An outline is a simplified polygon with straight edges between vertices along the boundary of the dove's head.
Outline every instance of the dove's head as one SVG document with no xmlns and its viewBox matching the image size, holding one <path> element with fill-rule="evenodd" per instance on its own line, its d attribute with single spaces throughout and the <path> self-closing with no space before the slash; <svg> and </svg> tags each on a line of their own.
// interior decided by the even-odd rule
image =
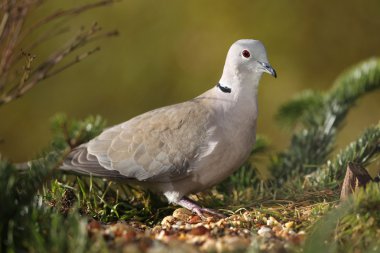
<svg viewBox="0 0 380 253">
<path fill-rule="evenodd" d="M 247 39 L 243 39 L 235 42 L 230 48 L 228 52 L 222 77 L 221 82 L 225 85 L 231 85 L 232 82 L 245 82 L 245 81 L 259 83 L 258 82 L 262 74 L 263 73 L 268 73 L 276 78 L 276 72 L 271 66 L 268 61 L 265 48 L 263 44 L 257 40 Z"/>
</svg>

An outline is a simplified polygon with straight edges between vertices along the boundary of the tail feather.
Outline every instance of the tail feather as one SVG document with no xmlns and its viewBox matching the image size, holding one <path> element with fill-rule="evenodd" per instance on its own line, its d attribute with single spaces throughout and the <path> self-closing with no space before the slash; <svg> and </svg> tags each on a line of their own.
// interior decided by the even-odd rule
<svg viewBox="0 0 380 253">
<path fill-rule="evenodd" d="M 122 175 L 116 170 L 110 170 L 105 168 L 98 162 L 97 157 L 93 155 L 88 153 L 87 149 L 86 144 L 84 144 L 72 150 L 69 154 L 64 160 L 62 165 L 58 169 L 71 173 L 75 173 L 83 175 L 91 175 L 93 176 L 119 180 L 124 179 L 129 179 Z M 16 169 L 22 173 L 24 173 L 31 169 L 32 160 L 28 162 L 15 164 Z"/>
<path fill-rule="evenodd" d="M 121 175 L 118 171 L 114 170 L 109 170 L 101 166 L 96 157 L 96 156 L 92 155 L 88 153 L 86 145 L 81 145 L 73 150 L 65 159 L 62 166 L 59 168 L 62 170 L 74 172 L 81 174 L 87 175 L 91 175 L 101 177 L 115 179 L 125 179 L 125 176 Z"/>
</svg>

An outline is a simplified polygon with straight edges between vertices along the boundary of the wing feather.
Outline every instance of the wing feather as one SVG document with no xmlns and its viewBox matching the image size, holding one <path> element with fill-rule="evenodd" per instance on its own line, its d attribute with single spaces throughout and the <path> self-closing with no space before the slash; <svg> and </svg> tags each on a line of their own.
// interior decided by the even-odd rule
<svg viewBox="0 0 380 253">
<path fill-rule="evenodd" d="M 210 133 L 210 124 L 213 119 L 210 111 L 201 103 L 197 100 L 192 100 L 187 102 L 154 110 L 136 117 L 128 121 L 105 130 L 102 134 L 81 147 L 80 151 L 75 151 L 66 159 L 65 163 L 83 172 L 91 173 L 95 171 L 100 175 L 105 175 L 109 172 L 114 176 L 140 180 L 162 181 L 173 180 L 184 176 L 191 171 L 195 160 L 211 152 L 208 141 L 208 137 Z"/>
</svg>

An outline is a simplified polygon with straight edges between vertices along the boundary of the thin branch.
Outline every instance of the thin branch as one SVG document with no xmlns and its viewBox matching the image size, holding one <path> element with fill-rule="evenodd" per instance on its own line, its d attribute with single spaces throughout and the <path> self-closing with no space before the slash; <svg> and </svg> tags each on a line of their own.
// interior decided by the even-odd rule
<svg viewBox="0 0 380 253">
<path fill-rule="evenodd" d="M 9 13 L 5 12 L 0 24 L 0 37 L 1 39 L 4 29 L 9 17 Z"/>
<path fill-rule="evenodd" d="M 59 10 L 52 14 L 38 21 L 34 24 L 27 30 L 25 32 L 22 36 L 22 38 L 26 37 L 28 35 L 33 31 L 39 28 L 45 24 L 65 16 L 76 15 L 95 8 L 105 6 L 112 4 L 116 2 L 115 0 L 102 0 L 95 3 L 85 4 L 81 6 L 72 8 L 70 9 L 63 10 Z"/>
<path fill-rule="evenodd" d="M 24 48 L 23 49 L 24 52 L 30 52 L 37 47 L 43 43 L 45 43 L 50 39 L 52 39 L 59 35 L 63 34 L 69 31 L 71 29 L 68 27 L 62 27 L 58 26 L 44 33 L 40 36 L 33 42 L 28 45 Z M 13 65 L 17 64 L 23 57 L 23 54 L 20 54 L 16 56 L 15 55 L 12 64 Z"/>
<path fill-rule="evenodd" d="M 18 4 L 13 2 L 3 8 L 6 8 L 5 12 L 10 14 L 7 20 L 7 25 L 2 32 L 2 37 L 0 37 L 1 41 L 0 42 L 4 42 L 4 45 L 1 46 L 2 50 L 2 55 L 0 61 L 0 91 L 3 89 L 10 73 L 10 69 L 12 65 L 12 60 L 14 53 L 15 48 L 16 48 L 19 41 L 19 37 L 24 25 L 26 17 L 31 7 L 30 3 L 26 1 L 26 2 L 22 4 Z"/>
<path fill-rule="evenodd" d="M 15 69 L 16 66 L 25 54 L 15 54 L 15 50 L 20 47 L 21 43 L 27 38 L 29 34 L 47 24 L 54 22 L 55 26 L 52 30 L 45 32 L 41 35 L 32 43 L 28 43 L 26 50 L 28 52 L 46 42 L 46 39 L 52 38 L 66 31 L 62 29 L 63 23 L 57 25 L 57 20 L 63 21 L 71 16 L 78 15 L 88 10 L 112 4 L 120 0 L 99 0 L 93 3 L 84 4 L 80 6 L 58 11 L 41 19 L 25 30 L 24 26 L 26 17 L 30 11 L 35 9 L 41 4 L 45 2 L 44 0 L 29 0 L 15 1 L 3 0 L 0 6 L 0 11 L 6 14 L 0 20 L 0 105 L 7 103 L 23 95 L 41 81 L 57 74 L 83 60 L 99 50 L 99 46 L 95 48 L 77 56 L 68 63 L 58 68 L 55 68 L 60 62 L 73 52 L 96 40 L 106 37 L 111 37 L 117 35 L 117 31 L 101 33 L 102 28 L 95 23 L 89 30 L 82 29 L 80 33 L 65 47 L 53 53 L 33 70 L 31 69 L 32 65 L 32 58 L 28 58 L 20 78 L 16 80 L 18 75 Z M 11 76 L 12 72 L 16 72 L 15 76 Z"/>
<path fill-rule="evenodd" d="M 69 27 L 63 28 L 59 28 L 63 24 L 67 23 L 67 19 L 70 18 L 70 15 L 78 15 L 82 13 L 91 9 L 108 5 L 112 3 L 116 2 L 116 0 L 103 0 L 96 3 L 82 5 L 82 6 L 65 10 L 59 10 L 52 14 L 42 19 L 33 25 L 25 32 L 21 35 L 17 46 L 19 46 L 30 33 L 39 28 L 45 24 L 50 23 L 55 20 L 61 18 L 60 22 L 61 24 L 56 25 L 53 29 L 43 34 L 35 41 L 29 46 L 24 50 L 30 51 L 49 39 L 69 31 Z M 11 60 L 10 65 L 15 65 L 21 58 L 17 57 Z M 42 3 L 44 1 L 37 0 L 35 4 L 37 5 Z"/>
<path fill-rule="evenodd" d="M 31 71 L 31 65 L 36 56 L 32 55 L 29 53 L 22 52 L 22 55 L 26 58 L 26 62 L 24 68 L 24 72 L 22 76 L 21 80 L 19 84 L 19 87 L 22 87 L 29 78 Z"/>
<path fill-rule="evenodd" d="M 99 51 L 100 51 L 100 47 L 97 47 L 93 49 L 77 56 L 70 62 L 66 64 L 61 67 L 56 69 L 45 75 L 45 79 L 46 79 L 57 74 L 74 65 L 78 63 L 86 58 L 91 55 Z"/>
<path fill-rule="evenodd" d="M 59 64 L 63 59 L 76 50 L 82 47 L 95 40 L 98 40 L 102 38 L 114 36 L 118 35 L 117 31 L 106 32 L 101 34 L 99 34 L 102 28 L 95 24 L 88 30 L 84 30 L 77 36 L 74 39 L 68 46 L 57 52 L 51 55 L 46 61 L 42 63 L 33 71 L 27 75 L 28 77 L 27 81 L 21 82 L 10 90 L 4 95 L 0 98 L 0 105 L 7 103 L 25 94 L 29 90 L 34 87 L 37 83 L 59 73 L 64 70 L 73 65 L 81 61 L 95 52 L 99 51 L 99 47 L 82 54 L 78 56 L 72 61 L 61 67 L 55 70 L 52 70 L 55 66 Z"/>
</svg>

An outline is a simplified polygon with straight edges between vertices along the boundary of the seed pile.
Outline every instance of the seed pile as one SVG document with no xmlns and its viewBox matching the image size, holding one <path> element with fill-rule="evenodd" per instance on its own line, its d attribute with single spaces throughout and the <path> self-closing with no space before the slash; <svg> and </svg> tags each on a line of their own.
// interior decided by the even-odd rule
<svg viewBox="0 0 380 253">
<path fill-rule="evenodd" d="M 126 222 L 124 221 L 111 224 L 102 224 L 94 220 L 90 221 L 87 226 L 90 236 L 95 238 L 99 237 L 103 237 L 109 247 L 121 249 L 125 252 L 167 252 L 167 250 L 186 252 L 228 252 L 245 250 L 250 247 L 255 247 L 260 250 L 272 252 L 280 252 L 299 244 L 303 242 L 305 233 L 302 231 L 296 231 L 295 225 L 295 221 L 279 222 L 274 217 L 264 215 L 257 211 L 246 211 L 239 214 L 235 214 L 223 219 L 217 219 L 214 217 L 209 217 L 202 219 L 198 216 L 183 208 L 179 208 L 174 211 L 172 215 L 164 218 L 159 225 L 157 225 L 152 228 L 138 222 Z"/>
</svg>

